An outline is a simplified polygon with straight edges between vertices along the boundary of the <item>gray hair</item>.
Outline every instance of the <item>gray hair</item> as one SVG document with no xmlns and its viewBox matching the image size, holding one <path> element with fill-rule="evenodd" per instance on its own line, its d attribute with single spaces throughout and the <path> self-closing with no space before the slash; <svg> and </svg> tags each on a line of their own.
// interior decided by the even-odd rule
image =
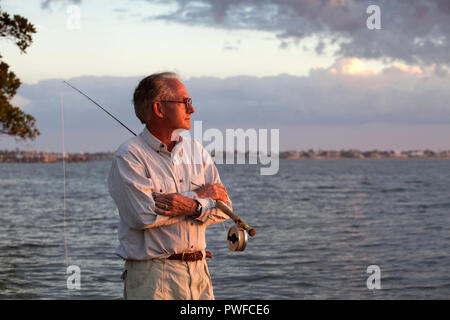
<svg viewBox="0 0 450 320">
<path fill-rule="evenodd" d="M 179 80 L 178 74 L 171 72 L 163 72 L 150 75 L 141 80 L 134 92 L 133 98 L 133 102 L 136 115 L 141 122 L 141 123 L 145 124 L 149 118 L 152 112 L 152 107 L 155 101 L 174 98 L 171 86 L 170 88 L 169 82 L 175 80 Z"/>
</svg>

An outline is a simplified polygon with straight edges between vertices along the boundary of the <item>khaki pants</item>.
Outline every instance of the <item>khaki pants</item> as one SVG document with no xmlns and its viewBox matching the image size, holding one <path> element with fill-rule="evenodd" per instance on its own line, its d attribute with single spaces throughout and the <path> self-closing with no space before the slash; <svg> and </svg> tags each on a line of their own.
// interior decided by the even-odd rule
<svg viewBox="0 0 450 320">
<path fill-rule="evenodd" d="M 124 300 L 131 300 L 149 299 L 154 300 L 213 300 L 214 298 L 211 279 L 205 257 L 201 260 L 193 262 L 183 262 L 179 260 L 155 259 L 140 261 L 126 260 L 123 275 L 121 276 L 124 281 Z"/>
</svg>

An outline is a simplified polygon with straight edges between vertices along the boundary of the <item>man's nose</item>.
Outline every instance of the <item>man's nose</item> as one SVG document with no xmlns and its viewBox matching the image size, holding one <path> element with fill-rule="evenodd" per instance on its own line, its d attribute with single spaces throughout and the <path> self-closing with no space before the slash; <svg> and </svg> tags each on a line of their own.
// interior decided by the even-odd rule
<svg viewBox="0 0 450 320">
<path fill-rule="evenodd" d="M 195 112 L 195 110 L 193 106 L 194 105 L 190 103 L 186 104 L 188 105 L 187 111 L 190 115 L 191 114 Z"/>
</svg>

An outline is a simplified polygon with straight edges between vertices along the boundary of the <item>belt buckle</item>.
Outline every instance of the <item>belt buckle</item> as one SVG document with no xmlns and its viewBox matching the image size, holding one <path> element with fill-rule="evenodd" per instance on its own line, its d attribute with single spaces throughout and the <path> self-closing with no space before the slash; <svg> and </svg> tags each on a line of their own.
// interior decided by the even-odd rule
<svg viewBox="0 0 450 320">
<path fill-rule="evenodd" d="M 187 251 L 182 253 L 182 259 L 181 257 L 182 262 L 190 262 L 190 260 L 186 260 L 186 259 L 185 255 L 187 254 L 191 254 L 194 252 L 190 251 Z"/>
</svg>

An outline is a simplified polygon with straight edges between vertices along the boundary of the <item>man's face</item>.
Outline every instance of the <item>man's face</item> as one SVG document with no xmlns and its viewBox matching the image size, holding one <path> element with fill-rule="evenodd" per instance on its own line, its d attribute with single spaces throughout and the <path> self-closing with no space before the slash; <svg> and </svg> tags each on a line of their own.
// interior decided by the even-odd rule
<svg viewBox="0 0 450 320">
<path fill-rule="evenodd" d="M 194 108 L 190 103 L 186 108 L 186 104 L 182 102 L 189 98 L 189 96 L 184 85 L 178 80 L 173 80 L 170 84 L 173 94 L 173 98 L 167 100 L 176 101 L 180 101 L 180 103 L 176 102 L 164 102 L 164 108 L 165 110 L 164 115 L 165 123 L 169 128 L 174 130 L 179 129 L 184 129 L 189 130 L 191 126 L 190 122 L 191 114 L 195 112 Z"/>
</svg>

